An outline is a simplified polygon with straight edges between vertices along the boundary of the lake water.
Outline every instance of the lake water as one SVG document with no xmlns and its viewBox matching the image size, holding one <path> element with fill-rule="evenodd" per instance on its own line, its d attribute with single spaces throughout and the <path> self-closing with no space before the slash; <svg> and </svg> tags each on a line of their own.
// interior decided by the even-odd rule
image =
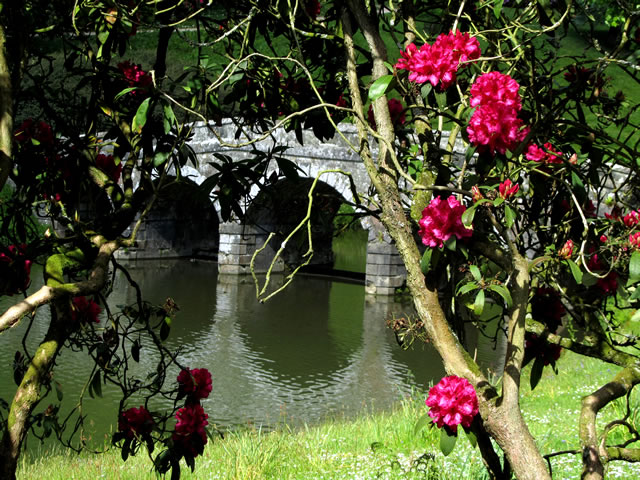
<svg viewBox="0 0 640 480">
<path fill-rule="evenodd" d="M 365 410 L 388 409 L 416 386 L 423 387 L 444 374 L 439 358 L 429 347 L 419 347 L 411 351 L 403 351 L 386 325 L 386 319 L 413 311 L 410 305 L 397 300 L 367 297 L 362 284 L 300 274 L 285 291 L 263 305 L 255 299 L 255 287 L 250 278 L 218 275 L 216 263 L 162 260 L 130 265 L 131 276 L 141 285 L 145 299 L 160 304 L 169 296 L 180 306 L 167 345 L 180 351 L 181 363 L 192 368 L 208 368 L 213 375 L 213 391 L 203 405 L 211 423 L 224 428 L 251 424 L 270 428 L 284 422 L 293 425 L 316 422 L 334 416 L 354 416 Z M 57 363 L 53 378 L 63 386 L 62 415 L 79 401 L 73 394 L 86 386 L 92 363 L 85 352 L 64 351 Z M 86 438 L 101 444 L 116 421 L 118 394 L 106 385 L 101 398 L 83 400 L 82 410 L 90 420 L 90 429 L 84 433 Z M 0 362 L 6 367 L 0 370 L 0 397 L 9 402 L 15 390 L 10 366 L 21 342 L 26 323 L 0 336 Z M 134 302 L 136 292 L 119 276 L 109 302 L 112 307 Z M 31 332 L 34 339 L 27 344 L 32 349 L 45 333 L 48 321 L 48 308 L 43 308 L 38 314 Z M 363 269 L 363 262 L 349 253 L 347 260 L 353 269 Z M 52 394 L 39 405 L 38 412 L 58 400 Z M 145 367 L 144 348 L 140 363 Z M 10 299 L 4 298 L 1 307 Z"/>
</svg>

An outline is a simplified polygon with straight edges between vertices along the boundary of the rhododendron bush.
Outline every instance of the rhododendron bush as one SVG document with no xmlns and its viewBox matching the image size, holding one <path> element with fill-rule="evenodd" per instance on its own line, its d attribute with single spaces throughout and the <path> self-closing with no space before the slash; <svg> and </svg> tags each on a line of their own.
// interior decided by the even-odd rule
<svg viewBox="0 0 640 480">
<path fill-rule="evenodd" d="M 639 121 L 637 99 L 639 35 L 634 1 L 614 2 L 623 20 L 603 39 L 590 2 L 552 1 L 279 1 L 43 2 L 3 3 L 0 42 L 0 184 L 8 196 L 0 205 L 0 292 L 13 306 L 0 316 L 0 335 L 13 335 L 15 325 L 32 322 L 38 308 L 52 310 L 46 342 L 29 338 L 23 345 L 39 344 L 19 357 L 43 359 L 37 366 L 16 361 L 16 395 L 2 414 L 1 478 L 12 478 L 30 425 L 39 437 L 55 435 L 68 447 L 82 449 L 83 443 L 52 405 L 47 428 L 33 420 L 49 406 L 38 403 L 57 385 L 51 379 L 57 355 L 67 347 L 86 353 L 94 366 L 86 393 L 99 396 L 104 385 L 113 385 L 123 393 L 113 444 L 122 449 L 124 457 L 146 450 L 158 472 L 179 475 L 181 463 L 193 467 L 207 442 L 210 421 L 203 402 L 215 386 L 209 371 L 184 365 L 162 346 L 176 310 L 172 302 L 152 307 L 140 295 L 135 304 L 116 309 L 107 303 L 111 273 L 127 269 L 113 260 L 114 251 L 132 246 L 150 209 L 199 162 L 190 144 L 193 121 L 201 121 L 220 142 L 220 125 L 226 117 L 236 126 L 239 145 L 273 137 L 282 128 L 302 143 L 306 129 L 321 142 L 336 135 L 343 120 L 355 126 L 358 139 L 342 138 L 360 157 L 370 179 L 370 188 L 351 180 L 355 210 L 386 230 L 403 260 L 415 313 L 403 327 L 427 340 L 439 354 L 448 376 L 430 392 L 424 421 L 443 428 L 442 448 L 448 454 L 460 429 L 477 445 L 492 478 L 546 479 L 555 460 L 570 455 L 583 464 L 583 479 L 604 479 L 608 463 L 640 461 L 637 429 L 626 416 L 603 428 L 598 413 L 618 398 L 629 398 L 638 382 L 640 276 Z M 620 367 L 608 384 L 593 388 L 576 407 L 576 437 L 564 452 L 540 451 L 520 407 L 523 372 L 534 389 L 543 374 L 562 373 L 562 355 L 566 349 Z M 287 145 L 274 145 L 274 151 L 257 153 L 245 162 L 213 160 L 215 172 L 197 188 L 219 203 L 221 221 L 241 220 L 253 192 L 285 178 L 292 182 L 304 175 L 285 154 Z M 500 371 L 488 374 L 476 360 L 464 334 L 473 327 L 505 351 Z M 143 355 L 157 360 L 151 375 L 135 382 L 127 365 Z M 153 38 L 155 59 L 138 58 L 132 45 L 139 34 Z M 163 412 L 152 408 L 155 393 L 172 399 L 174 408 Z M 177 42 L 182 42 L 183 53 L 168 59 Z M 165 374 L 177 363 L 177 377 Z M 309 216 L 299 223 L 311 231 Z"/>
</svg>

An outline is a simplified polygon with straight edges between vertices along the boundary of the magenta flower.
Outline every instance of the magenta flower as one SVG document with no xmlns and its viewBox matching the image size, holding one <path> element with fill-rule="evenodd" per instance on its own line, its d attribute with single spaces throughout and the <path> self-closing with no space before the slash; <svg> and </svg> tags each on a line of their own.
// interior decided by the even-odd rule
<svg viewBox="0 0 640 480">
<path fill-rule="evenodd" d="M 608 295 L 615 294 L 618 286 L 618 274 L 614 271 L 610 271 L 604 278 L 599 278 L 596 284 L 603 294 Z M 595 252 L 589 259 L 587 263 L 587 267 L 591 272 L 601 273 L 607 270 L 607 267 L 602 261 Z"/>
<path fill-rule="evenodd" d="M 636 250 L 640 250 L 640 232 L 636 232 L 629 235 L 629 241 L 632 247 Z"/>
<path fill-rule="evenodd" d="M 138 408 L 134 407 L 122 412 L 118 420 L 118 430 L 125 433 L 126 438 L 133 438 L 135 435 L 140 436 L 149 435 L 153 429 L 154 423 L 150 413 L 142 406 Z"/>
<path fill-rule="evenodd" d="M 202 399 L 207 398 L 212 390 L 212 379 L 210 373 L 206 368 L 199 369 L 183 370 L 179 373 L 177 378 L 180 393 L 185 394 L 192 400 L 196 401 Z"/>
<path fill-rule="evenodd" d="M 75 297 L 72 302 L 72 309 L 71 313 L 73 322 L 88 323 L 99 323 L 98 315 L 101 311 L 101 307 L 93 300 L 88 300 L 83 296 Z"/>
<path fill-rule="evenodd" d="M 488 149 L 493 155 L 496 151 L 503 154 L 508 150 L 514 150 L 524 139 L 527 135 L 529 131 L 528 127 L 524 127 L 522 121 L 517 115 L 517 110 L 501 103 L 495 103 L 493 104 L 483 104 L 477 107 L 472 116 L 467 127 L 467 131 L 470 143 L 483 149 Z"/>
<path fill-rule="evenodd" d="M 122 161 L 116 166 L 113 155 L 98 154 L 96 158 L 96 166 L 108 175 L 114 182 L 118 183 L 123 167 Z"/>
<path fill-rule="evenodd" d="M 127 60 L 118 64 L 117 67 L 122 73 L 130 87 L 137 87 L 144 90 L 148 89 L 151 85 L 153 81 L 151 75 L 143 70 L 140 64 L 133 64 Z M 134 95 L 139 92 L 133 92 Z"/>
<path fill-rule="evenodd" d="M 504 106 L 513 109 L 517 112 L 521 110 L 521 100 L 518 92 L 520 87 L 517 81 L 508 75 L 493 71 L 482 75 L 476 79 L 470 90 L 471 94 L 470 106 L 474 107 L 498 103 Z"/>
<path fill-rule="evenodd" d="M 470 427 L 474 417 L 478 414 L 478 401 L 476 393 L 473 387 L 466 379 L 455 376 L 449 376 L 441 379 L 439 383 L 434 386 L 430 389 L 426 401 L 426 405 L 430 408 L 428 414 L 440 429 L 445 425 L 449 427 L 453 432 L 457 432 L 457 426 L 461 425 L 466 428 Z"/>
<path fill-rule="evenodd" d="M 531 300 L 531 312 L 533 319 L 546 325 L 551 332 L 555 333 L 561 324 L 562 318 L 566 313 L 566 310 L 557 291 L 552 288 L 545 287 L 541 287 L 536 290 L 534 295 Z"/>
<path fill-rule="evenodd" d="M 453 234 L 458 239 L 460 239 L 472 236 L 473 232 L 472 228 L 465 227 L 462 223 L 461 217 L 466 209 L 452 194 L 445 202 L 439 197 L 435 197 L 430 203 L 422 212 L 422 218 L 419 222 L 419 234 L 424 245 L 431 247 L 443 247 L 443 242 L 447 241 Z"/>
<path fill-rule="evenodd" d="M 541 358 L 544 365 L 554 364 L 559 359 L 562 352 L 562 347 L 556 344 L 552 344 L 542 339 L 535 334 L 527 332 L 525 339 L 525 347 L 526 355 L 530 358 Z"/>
<path fill-rule="evenodd" d="M 0 295 L 11 295 L 16 294 L 28 288 L 31 282 L 30 277 L 32 261 L 26 257 L 27 244 L 14 245 L 12 244 L 5 248 L 0 248 Z"/>
<path fill-rule="evenodd" d="M 632 227 L 637 226 L 640 220 L 640 213 L 637 211 L 632 211 L 623 217 L 623 223 L 628 227 Z"/>
<path fill-rule="evenodd" d="M 499 193 L 501 198 L 505 200 L 513 196 L 518 192 L 519 188 L 519 184 L 513 184 L 509 178 L 499 185 Z"/>
<path fill-rule="evenodd" d="M 394 67 L 399 70 L 404 69 L 409 70 L 409 80 L 416 83 L 424 83 L 428 81 L 435 87 L 440 83 L 443 90 L 447 88 L 456 80 L 456 73 L 461 62 L 467 62 L 479 58 L 481 53 L 478 40 L 467 33 L 458 32 L 446 34 L 439 35 L 433 45 L 425 44 L 419 49 L 413 44 L 408 45 L 406 51 L 401 53 L 401 57 Z"/>
<path fill-rule="evenodd" d="M 43 121 L 36 121 L 31 118 L 24 121 L 16 130 L 14 135 L 17 142 L 22 143 L 29 141 L 34 141 L 43 146 L 53 146 L 54 142 L 54 135 L 50 125 Z"/>
<path fill-rule="evenodd" d="M 204 411 L 202 406 L 197 403 L 192 405 L 188 405 L 178 410 L 175 416 L 177 421 L 172 437 L 174 444 L 194 458 L 203 452 L 204 446 L 207 442 L 207 437 L 205 428 L 208 424 L 208 416 Z"/>
<path fill-rule="evenodd" d="M 521 106 L 521 101 L 518 93 L 520 86 L 512 77 L 497 72 L 490 72 L 480 76 L 471 87 L 471 106 L 477 107 L 472 116 L 467 127 L 470 142 L 481 149 L 488 149 L 493 155 L 496 151 L 503 154 L 508 150 L 513 150 L 522 142 L 529 132 L 529 128 L 523 126 L 523 122 L 518 116 Z"/>
<path fill-rule="evenodd" d="M 529 145 L 527 150 L 526 157 L 528 160 L 537 162 L 541 163 L 552 164 L 558 164 L 562 163 L 562 153 L 555 151 L 555 147 L 550 143 L 548 142 L 544 144 L 543 149 L 534 144 Z"/>
<path fill-rule="evenodd" d="M 558 256 L 563 259 L 567 259 L 571 258 L 573 253 L 574 245 L 573 241 L 570 239 L 565 242 L 565 243 L 558 253 Z"/>
</svg>

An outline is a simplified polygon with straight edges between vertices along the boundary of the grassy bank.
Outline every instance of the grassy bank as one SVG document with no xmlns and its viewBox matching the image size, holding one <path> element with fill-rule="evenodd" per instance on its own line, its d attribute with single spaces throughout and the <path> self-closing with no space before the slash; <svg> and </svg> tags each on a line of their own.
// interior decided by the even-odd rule
<svg viewBox="0 0 640 480">
<path fill-rule="evenodd" d="M 438 431 L 427 429 L 417 436 L 413 432 L 415 422 L 425 411 L 424 394 L 417 394 L 400 402 L 392 412 L 364 414 L 355 420 L 337 419 L 295 431 L 285 428 L 269 433 L 253 430 L 229 433 L 225 439 L 209 444 L 202 458 L 198 458 L 195 474 L 184 470 L 182 479 L 401 479 L 486 479 L 479 455 L 462 435 L 450 457 L 443 457 L 438 448 Z M 617 369 L 591 359 L 584 359 L 572 354 L 565 354 L 559 362 L 559 373 L 556 377 L 549 368 L 534 393 L 529 391 L 527 376 L 522 404 L 525 415 L 543 453 L 578 448 L 577 425 L 580 397 L 594 390 L 612 377 Z M 100 456 L 67 454 L 52 455 L 34 461 L 24 458 L 18 476 L 21 480 L 45 478 L 49 480 L 90 479 L 122 479 L 133 480 L 154 478 L 148 458 L 141 454 L 123 463 L 117 450 Z M 580 460 L 578 455 L 562 455 L 552 459 L 554 479 L 579 479 Z M 617 463 L 610 466 L 607 479 L 640 479 L 640 466 Z M 601 424 L 618 417 L 623 410 L 622 403 L 606 408 L 600 419 Z M 637 405 L 640 399 L 636 395 L 633 402 Z"/>
</svg>

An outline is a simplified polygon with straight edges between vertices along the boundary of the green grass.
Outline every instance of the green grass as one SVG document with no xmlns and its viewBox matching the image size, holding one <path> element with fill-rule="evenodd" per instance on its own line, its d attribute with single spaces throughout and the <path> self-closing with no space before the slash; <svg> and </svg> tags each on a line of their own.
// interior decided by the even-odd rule
<svg viewBox="0 0 640 480">
<path fill-rule="evenodd" d="M 478 453 L 462 435 L 453 453 L 448 458 L 439 453 L 437 429 L 426 429 L 416 436 L 413 431 L 416 420 L 425 413 L 424 394 L 417 394 L 400 402 L 393 411 L 384 413 L 367 413 L 353 420 L 337 419 L 295 430 L 284 427 L 272 432 L 250 429 L 228 433 L 224 439 L 209 443 L 202 457 L 197 459 L 195 472 L 191 474 L 185 466 L 182 479 L 305 479 L 311 480 L 366 479 L 439 479 L 474 480 L 487 478 Z M 591 392 L 612 378 L 618 369 L 594 360 L 567 353 L 558 361 L 559 373 L 557 377 L 548 367 L 535 391 L 531 392 L 528 387 L 528 368 L 525 373 L 522 403 L 524 414 L 543 454 L 578 448 L 577 424 L 581 397 Z M 116 450 L 103 455 L 54 454 L 34 460 L 23 459 L 18 475 L 21 480 L 45 478 L 49 480 L 92 479 L 100 478 L 138 480 L 154 478 L 149 459 L 141 453 L 123 463 Z M 555 479 L 573 479 L 580 477 L 580 455 L 562 455 L 551 460 Z M 610 466 L 607 478 L 629 480 L 640 478 L 640 466 L 617 463 Z M 623 404 L 619 402 L 604 409 L 599 419 L 601 426 L 622 414 Z M 639 400 L 636 394 L 633 401 L 637 405 Z"/>
</svg>

